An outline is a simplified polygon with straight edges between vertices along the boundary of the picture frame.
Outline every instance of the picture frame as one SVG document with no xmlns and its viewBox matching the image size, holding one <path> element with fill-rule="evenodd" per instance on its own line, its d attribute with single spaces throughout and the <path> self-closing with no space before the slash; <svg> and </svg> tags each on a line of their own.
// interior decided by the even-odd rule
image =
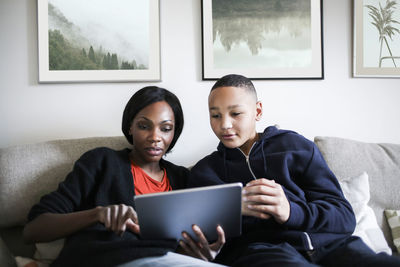
<svg viewBox="0 0 400 267">
<path fill-rule="evenodd" d="M 39 83 L 68 82 L 120 82 L 161 81 L 160 59 L 159 0 L 87 0 L 83 1 L 73 0 L 64 1 L 60 0 L 37 0 L 38 26 L 38 50 L 39 72 Z"/>
<path fill-rule="evenodd" d="M 372 0 L 354 0 L 353 41 L 353 77 L 400 77 L 400 1 Z M 384 33 L 381 39 L 379 31 Z M 387 12 L 383 17 L 382 12 Z"/>
<path fill-rule="evenodd" d="M 255 80 L 316 79 L 324 79 L 323 44 L 322 9 L 322 0 L 264 1 L 261 6 L 260 1 L 244 0 L 219 1 L 215 0 L 202 0 L 202 80 L 215 80 L 225 75 L 232 73 L 240 74 Z"/>
</svg>

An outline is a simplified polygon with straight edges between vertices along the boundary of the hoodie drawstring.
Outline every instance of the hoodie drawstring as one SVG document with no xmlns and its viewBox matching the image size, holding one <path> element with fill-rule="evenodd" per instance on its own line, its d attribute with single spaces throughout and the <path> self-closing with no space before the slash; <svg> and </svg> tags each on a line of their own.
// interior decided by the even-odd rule
<svg viewBox="0 0 400 267">
<path fill-rule="evenodd" d="M 264 174 L 266 178 L 267 172 L 267 166 L 266 157 L 264 151 L 264 141 L 262 138 L 261 142 L 261 146 L 263 161 Z"/>
</svg>

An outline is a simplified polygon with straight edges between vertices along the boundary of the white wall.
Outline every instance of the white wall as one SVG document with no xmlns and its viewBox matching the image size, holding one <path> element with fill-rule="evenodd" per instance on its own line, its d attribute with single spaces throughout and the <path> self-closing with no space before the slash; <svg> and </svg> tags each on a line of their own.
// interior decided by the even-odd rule
<svg viewBox="0 0 400 267">
<path fill-rule="evenodd" d="M 36 142 L 54 139 L 121 135 L 120 127 L 122 111 L 127 101 L 134 92 L 149 83 L 89 83 L 67 84 L 38 84 L 37 31 L 36 0 L 0 0 L 0 147 Z M 258 126 L 260 131 L 267 125 L 278 124 L 283 128 L 295 130 L 311 139 L 317 135 L 336 136 L 370 142 L 387 142 L 400 143 L 400 79 L 352 78 L 352 1 L 346 0 L 324 1 L 323 16 L 324 30 L 325 80 L 254 81 L 264 105 L 264 117 Z M 201 35 L 200 0 L 160 0 L 161 20 L 161 45 L 162 81 L 155 84 L 169 89 L 178 95 L 183 105 L 186 122 L 182 136 L 169 159 L 179 164 L 190 165 L 194 163 L 201 157 L 213 150 L 217 143 L 208 124 L 207 97 L 213 81 L 201 81 Z"/>
</svg>

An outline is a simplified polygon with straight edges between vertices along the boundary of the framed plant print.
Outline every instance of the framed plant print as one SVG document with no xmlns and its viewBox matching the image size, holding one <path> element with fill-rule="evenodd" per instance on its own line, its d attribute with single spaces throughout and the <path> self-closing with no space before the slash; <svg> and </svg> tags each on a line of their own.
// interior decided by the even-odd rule
<svg viewBox="0 0 400 267">
<path fill-rule="evenodd" d="M 253 0 L 202 0 L 202 18 L 203 80 L 214 80 L 230 73 L 237 73 L 253 79 L 324 79 L 323 56 L 322 11 L 322 0 L 267 0 L 263 1 Z"/>
<path fill-rule="evenodd" d="M 161 80 L 160 65 L 159 4 L 159 0 L 46 0 L 38 0 L 38 28 L 39 82 L 88 82 L 157 81 Z"/>
<path fill-rule="evenodd" d="M 353 53 L 353 77 L 400 77 L 400 0 L 354 0 L 354 30 Z"/>
</svg>

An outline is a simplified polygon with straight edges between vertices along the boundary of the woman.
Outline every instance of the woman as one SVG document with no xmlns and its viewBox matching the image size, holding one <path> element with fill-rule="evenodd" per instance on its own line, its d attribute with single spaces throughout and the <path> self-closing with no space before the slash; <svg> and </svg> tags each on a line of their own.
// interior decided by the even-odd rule
<svg viewBox="0 0 400 267">
<path fill-rule="evenodd" d="M 67 237 L 64 247 L 57 259 L 53 262 L 51 266 L 114 266 L 127 263 L 131 266 L 141 266 L 151 260 L 154 267 L 157 262 L 173 261 L 169 263 L 177 266 L 181 263 L 197 266 L 214 265 L 191 257 L 174 254 L 170 252 L 177 250 L 185 254 L 211 261 L 224 243 L 224 234 L 221 228 L 217 228 L 219 238 L 215 243 L 209 245 L 201 231 L 195 231 L 201 243 L 196 243 L 185 234 L 179 248 L 177 242 L 170 240 L 140 240 L 140 229 L 134 207 L 133 195 L 166 191 L 185 187 L 189 171 L 185 168 L 173 164 L 161 158 L 173 148 L 182 131 L 184 122 L 182 109 L 179 101 L 175 95 L 165 89 L 153 86 L 144 88 L 135 93 L 126 105 L 123 115 L 122 131 L 133 148 L 117 151 L 103 147 L 86 152 L 75 164 L 73 169 L 55 191 L 43 197 L 38 204 L 33 206 L 28 216 L 29 223 L 25 226 L 24 237 L 27 242 L 46 242 L 60 238 Z"/>
</svg>

